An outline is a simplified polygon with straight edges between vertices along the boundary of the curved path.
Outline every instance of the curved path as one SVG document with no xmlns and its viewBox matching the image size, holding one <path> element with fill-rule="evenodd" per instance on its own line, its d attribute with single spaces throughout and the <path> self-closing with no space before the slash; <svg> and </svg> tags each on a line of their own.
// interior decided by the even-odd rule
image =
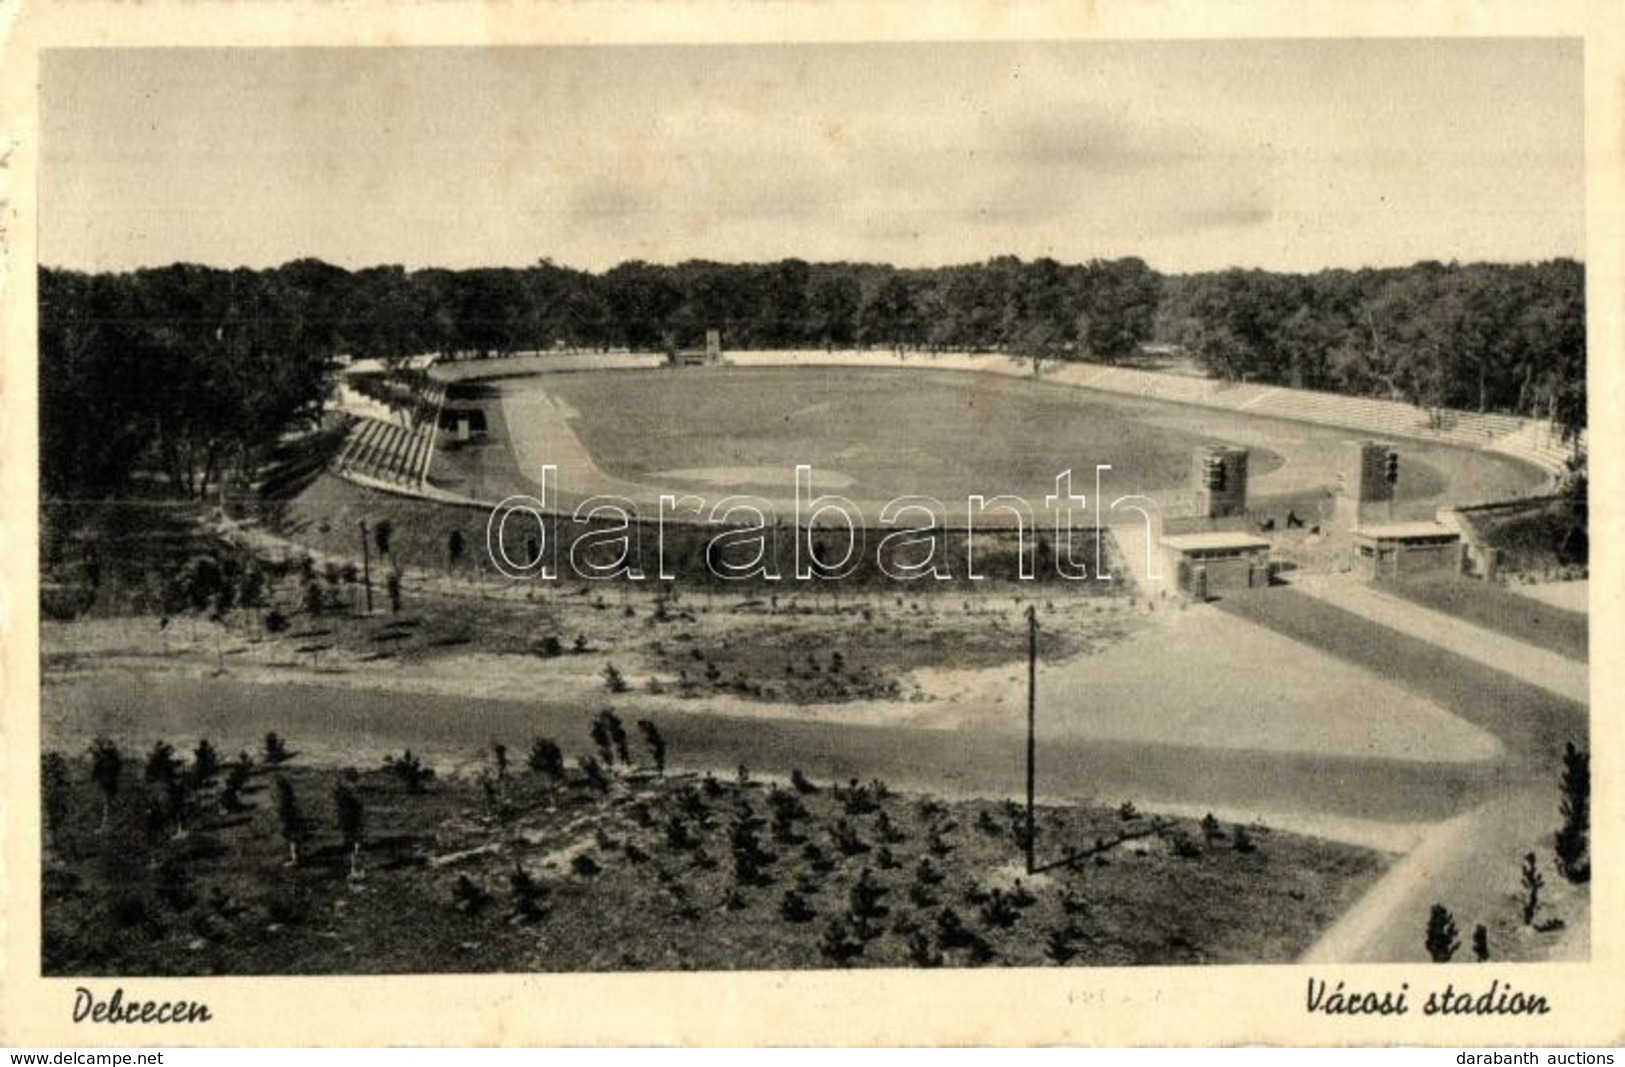
<svg viewBox="0 0 1625 1067">
<path fill-rule="evenodd" d="M 1511 642 L 1459 621 L 1347 580 L 1312 582 L 1314 597 L 1290 588 L 1232 597 L 1221 606 L 1236 616 L 1326 649 L 1436 699 L 1459 717 L 1494 734 L 1507 748 L 1494 773 L 1462 792 L 1460 814 L 1431 827 L 1424 839 L 1308 952 L 1305 962 L 1393 962 L 1426 960 L 1422 935 L 1432 904 L 1446 904 L 1464 933 L 1516 907 L 1520 863 L 1527 852 L 1536 852 L 1550 881 L 1551 836 L 1560 823 L 1557 786 L 1564 743 L 1590 747 L 1585 664 Z M 1558 951 L 1584 955 L 1583 932 L 1559 947 Z"/>
</svg>

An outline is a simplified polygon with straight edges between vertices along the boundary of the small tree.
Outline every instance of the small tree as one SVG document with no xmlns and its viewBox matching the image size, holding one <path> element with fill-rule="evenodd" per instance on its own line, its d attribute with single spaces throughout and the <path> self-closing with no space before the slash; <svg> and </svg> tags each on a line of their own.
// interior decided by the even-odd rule
<svg viewBox="0 0 1625 1067">
<path fill-rule="evenodd" d="M 780 916 L 788 922 L 797 923 L 805 923 L 816 917 L 816 912 L 801 893 L 793 889 L 786 891 L 781 900 L 779 907 Z"/>
<path fill-rule="evenodd" d="M 282 836 L 289 849 L 289 864 L 298 866 L 300 859 L 299 847 L 308 835 L 308 824 L 299 806 L 291 783 L 284 777 L 279 776 L 274 780 L 277 800 L 277 810 Z"/>
<path fill-rule="evenodd" d="M 400 757 L 386 756 L 385 767 L 400 780 L 407 793 L 414 795 L 423 793 L 427 782 L 435 776 L 434 770 L 424 765 L 419 757 L 407 748 Z"/>
<path fill-rule="evenodd" d="M 820 951 L 824 957 L 836 965 L 844 967 L 864 952 L 864 941 L 847 917 L 835 916 L 829 920 L 820 942 Z"/>
<path fill-rule="evenodd" d="M 873 880 L 869 868 L 865 867 L 849 891 L 849 907 L 851 914 L 864 923 L 881 918 L 886 914 L 888 909 L 883 906 L 881 902 L 890 891 Z"/>
<path fill-rule="evenodd" d="M 60 848 L 71 809 L 71 784 L 67 760 L 60 754 L 54 751 L 43 753 L 41 763 L 42 808 L 48 843 L 55 849 Z"/>
<path fill-rule="evenodd" d="M 548 778 L 554 781 L 562 779 L 564 772 L 564 763 L 562 753 L 558 745 L 547 738 L 538 737 L 533 740 L 527 760 L 527 764 L 531 772 Z"/>
<path fill-rule="evenodd" d="M 514 915 L 522 921 L 532 921 L 546 916 L 547 910 L 548 889 L 536 881 L 516 862 L 513 871 L 508 875 L 513 904 Z"/>
<path fill-rule="evenodd" d="M 186 775 L 176 770 L 162 783 L 166 807 L 163 811 L 174 829 L 174 834 L 177 838 L 185 835 L 187 831 L 187 817 L 190 806 L 191 779 Z"/>
<path fill-rule="evenodd" d="M 1560 809 L 1564 822 L 1555 836 L 1556 864 L 1560 874 L 1571 882 L 1578 884 L 1588 881 L 1590 876 L 1589 843 L 1589 807 L 1590 787 L 1589 754 L 1587 750 L 1579 749 L 1572 743 L 1567 743 L 1564 751 Z"/>
<path fill-rule="evenodd" d="M 374 542 L 381 557 L 390 558 L 393 528 L 391 520 L 386 518 L 378 521 L 373 528 Z"/>
<path fill-rule="evenodd" d="M 1046 939 L 1045 954 L 1055 964 L 1065 966 L 1078 955 L 1079 950 L 1076 943 L 1081 933 L 1075 924 L 1069 922 L 1052 930 Z"/>
<path fill-rule="evenodd" d="M 318 582 L 313 580 L 305 583 L 301 596 L 301 602 L 306 613 L 314 617 L 322 615 L 326 605 L 326 595 Z"/>
<path fill-rule="evenodd" d="M 734 874 L 738 884 L 748 886 L 758 884 L 762 879 L 763 868 L 774 859 L 773 855 L 761 848 L 753 823 L 748 819 L 741 818 L 734 823 L 730 832 L 730 844 L 734 865 Z"/>
<path fill-rule="evenodd" d="M 402 592 L 402 579 L 400 573 L 392 568 L 386 573 L 385 586 L 392 613 L 398 614 L 401 610 L 403 601 Z"/>
<path fill-rule="evenodd" d="M 929 933 L 923 929 L 917 928 L 909 932 L 907 943 L 910 964 L 922 968 L 940 968 L 944 962 L 943 954 L 933 941 Z"/>
<path fill-rule="evenodd" d="M 364 807 L 359 795 L 344 782 L 340 781 L 334 787 L 335 816 L 344 847 L 350 855 L 350 874 L 352 878 L 360 876 L 360 854 L 364 838 Z"/>
<path fill-rule="evenodd" d="M 1544 879 L 1538 869 L 1536 855 L 1532 852 L 1525 854 L 1520 881 L 1524 894 L 1522 904 L 1522 920 L 1525 926 L 1532 926 L 1540 903 L 1540 891 L 1544 885 Z"/>
<path fill-rule="evenodd" d="M 244 609 L 257 612 L 265 605 L 266 582 L 264 572 L 257 566 L 248 566 L 239 578 L 237 600 Z"/>
<path fill-rule="evenodd" d="M 499 741 L 492 740 L 491 749 L 496 775 L 499 780 L 504 780 L 508 777 L 509 769 L 508 751 L 505 745 Z"/>
<path fill-rule="evenodd" d="M 252 765 L 245 751 L 229 767 L 220 798 L 220 807 L 228 814 L 241 811 L 244 807 L 241 797 L 242 790 L 246 787 L 250 776 Z"/>
<path fill-rule="evenodd" d="M 616 756 L 623 765 L 631 764 L 628 743 L 628 736 L 620 719 L 613 710 L 606 708 L 600 712 L 598 718 L 603 722 L 608 739 L 614 750 Z"/>
<path fill-rule="evenodd" d="M 275 765 L 286 761 L 290 758 L 290 754 L 283 739 L 274 731 L 266 733 L 263 746 L 265 759 L 267 763 Z"/>
<path fill-rule="evenodd" d="M 1426 935 L 1426 948 L 1433 962 L 1445 963 L 1450 961 L 1460 946 L 1457 926 L 1453 917 L 1447 908 L 1440 904 L 1435 904 L 1431 906 Z"/>
<path fill-rule="evenodd" d="M 654 723 L 648 719 L 642 719 L 636 723 L 643 736 L 656 768 L 657 776 L 664 777 L 666 765 L 666 745 L 663 737 Z"/>
<path fill-rule="evenodd" d="M 614 663 L 606 663 L 603 673 L 606 688 L 610 693 L 619 694 L 629 692 L 630 686 L 619 669 Z"/>
<path fill-rule="evenodd" d="M 1207 846 L 1212 847 L 1217 841 L 1222 839 L 1224 835 L 1219 823 L 1211 811 L 1202 818 L 1200 826 L 1204 842 Z"/>
<path fill-rule="evenodd" d="M 590 737 L 598 752 L 600 758 L 604 764 L 612 764 L 614 756 L 609 730 L 602 713 L 594 717 L 590 727 Z"/>
<path fill-rule="evenodd" d="M 1486 926 L 1481 923 L 1476 925 L 1472 937 L 1472 947 L 1475 959 L 1479 963 L 1488 962 L 1489 956 L 1488 932 Z"/>
<path fill-rule="evenodd" d="M 601 794 L 606 794 L 610 787 L 610 782 L 603 765 L 591 755 L 580 757 L 578 765 L 584 776 L 593 789 Z"/>
<path fill-rule="evenodd" d="M 194 782 L 200 786 L 204 786 L 216 778 L 220 769 L 220 760 L 217 752 L 207 739 L 201 739 L 194 750 L 192 764 L 190 772 Z"/>
<path fill-rule="evenodd" d="M 179 775 L 181 764 L 172 745 L 162 740 L 157 740 L 147 756 L 143 774 L 146 783 L 165 785 Z"/>
<path fill-rule="evenodd" d="M 490 895 L 465 874 L 461 874 L 453 887 L 453 907 L 464 914 L 477 914 L 489 904 L 491 899 Z"/>
</svg>

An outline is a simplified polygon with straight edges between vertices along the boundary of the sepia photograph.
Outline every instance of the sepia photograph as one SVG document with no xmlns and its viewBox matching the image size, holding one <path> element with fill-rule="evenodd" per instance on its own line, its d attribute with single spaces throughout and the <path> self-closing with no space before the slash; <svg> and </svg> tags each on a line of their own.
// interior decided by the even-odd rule
<svg viewBox="0 0 1625 1067">
<path fill-rule="evenodd" d="M 38 975 L 78 992 L 73 1019 L 126 1014 L 172 979 L 730 972 L 1281 968 L 1297 1015 L 1546 1016 L 1556 1006 L 1529 966 L 1593 961 L 1585 40 L 1570 36 L 548 44 L 505 47 L 72 47 L 39 52 L 37 176 L 37 643 Z M 1345 982 L 1341 967 L 1403 964 L 1385 984 Z"/>
</svg>

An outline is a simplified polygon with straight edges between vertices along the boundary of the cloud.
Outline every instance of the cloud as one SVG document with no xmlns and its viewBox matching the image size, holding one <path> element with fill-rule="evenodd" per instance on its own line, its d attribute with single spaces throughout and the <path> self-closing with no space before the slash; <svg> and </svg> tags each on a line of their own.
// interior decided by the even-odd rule
<svg viewBox="0 0 1625 1067">
<path fill-rule="evenodd" d="M 1191 134 L 1182 139 L 1171 130 L 1133 129 L 1122 123 L 1082 114 L 1052 116 L 1024 122 L 1003 132 L 996 149 L 1007 161 L 1020 167 L 1057 168 L 1085 172 L 1119 172 L 1171 166 L 1197 160 L 1202 154 L 1196 145 L 1201 139 Z"/>
</svg>

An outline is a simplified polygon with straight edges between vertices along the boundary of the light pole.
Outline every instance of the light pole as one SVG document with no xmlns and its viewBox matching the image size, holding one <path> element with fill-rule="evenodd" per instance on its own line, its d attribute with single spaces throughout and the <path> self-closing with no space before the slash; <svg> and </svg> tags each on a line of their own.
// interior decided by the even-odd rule
<svg viewBox="0 0 1625 1067">
<path fill-rule="evenodd" d="M 1035 605 L 1029 605 L 1026 612 L 1029 624 L 1029 668 L 1026 764 L 1026 869 L 1029 876 L 1035 873 L 1036 863 L 1035 783 L 1036 773 L 1036 674 L 1038 622 Z"/>
<path fill-rule="evenodd" d="M 365 590 L 366 608 L 366 613 L 370 616 L 373 610 L 372 591 L 370 580 L 370 556 L 367 525 L 364 519 L 358 521 L 358 526 L 363 556 L 363 582 Z"/>
</svg>

